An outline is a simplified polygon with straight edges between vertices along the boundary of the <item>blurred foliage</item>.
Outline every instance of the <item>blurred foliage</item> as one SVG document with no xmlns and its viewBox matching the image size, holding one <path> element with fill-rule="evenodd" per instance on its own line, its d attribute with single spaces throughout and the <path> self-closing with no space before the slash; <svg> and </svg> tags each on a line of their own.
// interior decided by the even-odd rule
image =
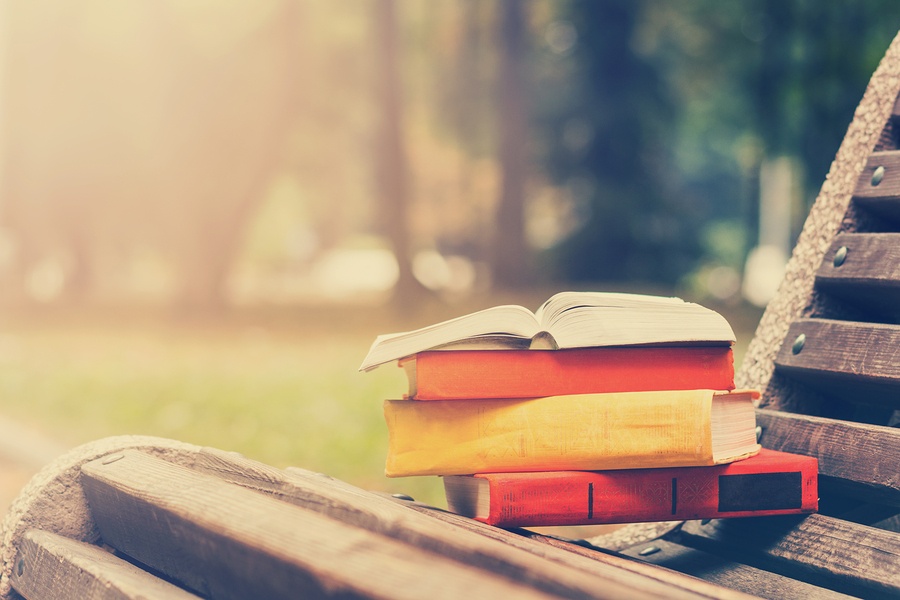
<svg viewBox="0 0 900 600">
<path fill-rule="evenodd" d="M 641 2 L 619 1 L 569 3 L 554 27 L 570 27 L 571 45 L 556 48 L 553 37 L 562 35 L 552 29 L 547 32 L 550 51 L 558 54 L 554 62 L 568 62 L 570 70 L 561 86 L 541 86 L 545 93 L 535 95 L 546 104 L 556 104 L 548 110 L 535 110 L 543 117 L 543 155 L 549 176 L 569 186 L 581 216 L 581 226 L 554 250 L 560 255 L 559 276 L 584 281 L 653 280 L 671 285 L 690 268 L 699 255 L 699 243 L 690 230 L 699 216 L 672 182 L 672 138 L 667 132 L 673 121 L 676 103 L 663 79 L 660 67 L 634 49 L 634 42 L 646 8 Z"/>
<path fill-rule="evenodd" d="M 537 79 L 537 123 L 542 134 L 541 163 L 556 183 L 568 189 L 584 225 L 555 249 L 559 276 L 588 280 L 652 279 L 674 283 L 703 261 L 723 262 L 738 267 L 755 239 L 759 167 L 768 157 L 795 156 L 803 166 L 801 216 L 816 195 L 871 74 L 900 25 L 900 4 L 888 1 L 753 0 L 727 3 L 705 0 L 672 3 L 655 0 L 582 1 L 566 2 L 545 31 L 544 68 Z M 703 224 L 719 239 L 717 221 L 730 228 L 739 223 L 746 233 L 733 237 L 730 244 L 710 243 Z M 554 52 L 553 39 L 561 28 L 572 28 L 566 35 L 572 42 Z M 795 234 L 802 223 L 792 223 Z"/>
<path fill-rule="evenodd" d="M 713 0 L 530 0 L 522 2 L 397 0 L 394 21 L 399 74 L 394 89 L 403 111 L 396 125 L 406 166 L 394 174 L 410 199 L 401 210 L 384 210 L 385 147 L 376 89 L 385 79 L 378 72 L 374 3 L 363 0 L 230 0 L 102 2 L 95 0 L 9 0 L 0 10 L 4 39 L 0 104 L 0 275 L 4 299 L 49 302 L 97 300 L 164 301 L 205 309 L 235 301 L 297 301 L 297 290 L 319 289 L 314 273 L 335 250 L 388 251 L 402 235 L 412 256 L 380 274 L 382 291 L 416 264 L 416 255 L 438 253 L 459 267 L 456 282 L 433 276 L 456 294 L 483 288 L 524 267 L 532 270 L 524 280 L 594 284 L 646 280 L 671 287 L 714 263 L 738 269 L 757 236 L 760 167 L 785 155 L 801 166 L 802 200 L 807 206 L 815 195 L 870 76 L 900 24 L 900 4 L 887 0 L 750 0 L 726 3 Z M 512 103 L 499 97 L 505 74 L 521 72 L 513 98 L 523 102 L 529 121 L 511 126 Z M 504 52 L 503 17 L 523 15 L 522 51 Z M 377 275 L 362 264 L 330 278 L 361 282 Z M 524 240 L 528 246 L 514 252 L 498 274 L 495 254 Z M 723 226 L 744 229 L 727 244 L 709 241 Z M 796 234 L 806 206 L 794 211 Z M 504 190 L 523 190 L 503 204 Z"/>
</svg>

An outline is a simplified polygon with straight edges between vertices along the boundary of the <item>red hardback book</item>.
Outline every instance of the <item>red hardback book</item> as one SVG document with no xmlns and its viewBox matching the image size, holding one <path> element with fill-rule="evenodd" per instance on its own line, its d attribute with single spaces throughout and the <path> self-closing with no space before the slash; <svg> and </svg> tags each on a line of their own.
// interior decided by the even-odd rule
<svg viewBox="0 0 900 600">
<path fill-rule="evenodd" d="M 729 464 L 709 467 L 688 467 L 607 471 L 577 471 L 481 474 L 443 477 L 450 510 L 495 526 L 510 527 L 567 526 L 813 513 L 818 509 L 817 460 L 811 457 L 763 449 L 756 456 Z"/>
<path fill-rule="evenodd" d="M 734 390 L 733 350 L 730 346 L 698 346 L 593 347 L 589 348 L 549 350 L 443 350 L 422 352 L 398 362 L 407 372 L 409 384 L 408 398 L 422 400 L 521 398 L 592 393 L 699 389 Z"/>
</svg>

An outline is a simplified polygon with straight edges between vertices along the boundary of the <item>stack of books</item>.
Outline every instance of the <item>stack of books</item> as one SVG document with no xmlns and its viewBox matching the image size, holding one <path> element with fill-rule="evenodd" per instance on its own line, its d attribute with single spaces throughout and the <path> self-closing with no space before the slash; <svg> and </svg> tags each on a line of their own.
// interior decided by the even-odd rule
<svg viewBox="0 0 900 600">
<path fill-rule="evenodd" d="M 733 330 L 716 311 L 680 299 L 631 294 L 563 292 L 552 297 L 534 313 L 520 306 L 498 306 L 410 332 L 378 336 L 359 370 L 367 370 L 395 361 L 405 370 L 410 387 L 402 400 L 385 400 L 384 411 L 390 437 L 385 475 L 390 476 L 442 475 L 450 510 L 499 526 L 561 526 L 803 513 L 817 509 L 817 464 L 814 458 L 761 449 L 757 442 L 754 404 L 758 391 L 734 389 Z"/>
</svg>

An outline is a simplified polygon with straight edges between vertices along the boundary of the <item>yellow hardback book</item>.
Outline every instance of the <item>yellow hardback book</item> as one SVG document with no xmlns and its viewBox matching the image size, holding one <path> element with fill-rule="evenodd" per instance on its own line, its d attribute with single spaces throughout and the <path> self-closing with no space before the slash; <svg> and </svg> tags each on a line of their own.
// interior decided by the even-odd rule
<svg viewBox="0 0 900 600">
<path fill-rule="evenodd" d="M 595 470 L 714 465 L 729 462 L 758 453 L 753 399 L 760 397 L 757 390 L 716 391 L 712 390 L 682 391 L 634 392 L 555 396 L 530 399 L 449 400 L 445 401 L 388 400 L 383 405 L 390 438 L 385 474 L 390 477 L 421 475 L 454 475 L 475 473 L 568 470 Z"/>
</svg>

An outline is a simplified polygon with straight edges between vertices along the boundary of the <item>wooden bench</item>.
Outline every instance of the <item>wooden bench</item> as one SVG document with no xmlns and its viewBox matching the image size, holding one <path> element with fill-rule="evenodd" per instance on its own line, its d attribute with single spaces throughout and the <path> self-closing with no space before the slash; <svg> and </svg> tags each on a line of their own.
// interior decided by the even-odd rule
<svg viewBox="0 0 900 600">
<path fill-rule="evenodd" d="M 738 377 L 739 385 L 764 390 L 758 414 L 763 446 L 816 456 L 820 463 L 821 512 L 812 516 L 633 525 L 603 537 L 577 541 L 494 528 L 405 499 L 373 494 L 328 477 L 298 469 L 279 470 L 232 453 L 157 438 L 115 437 L 79 447 L 46 466 L 22 492 L 5 518 L 0 549 L 0 597 L 57 598 L 289 598 L 325 596 L 376 598 L 499 597 L 638 598 L 783 598 L 900 598 L 900 431 L 895 427 L 900 391 L 900 42 L 894 42 L 874 75 L 803 230 L 779 292 L 765 312 Z"/>
</svg>

